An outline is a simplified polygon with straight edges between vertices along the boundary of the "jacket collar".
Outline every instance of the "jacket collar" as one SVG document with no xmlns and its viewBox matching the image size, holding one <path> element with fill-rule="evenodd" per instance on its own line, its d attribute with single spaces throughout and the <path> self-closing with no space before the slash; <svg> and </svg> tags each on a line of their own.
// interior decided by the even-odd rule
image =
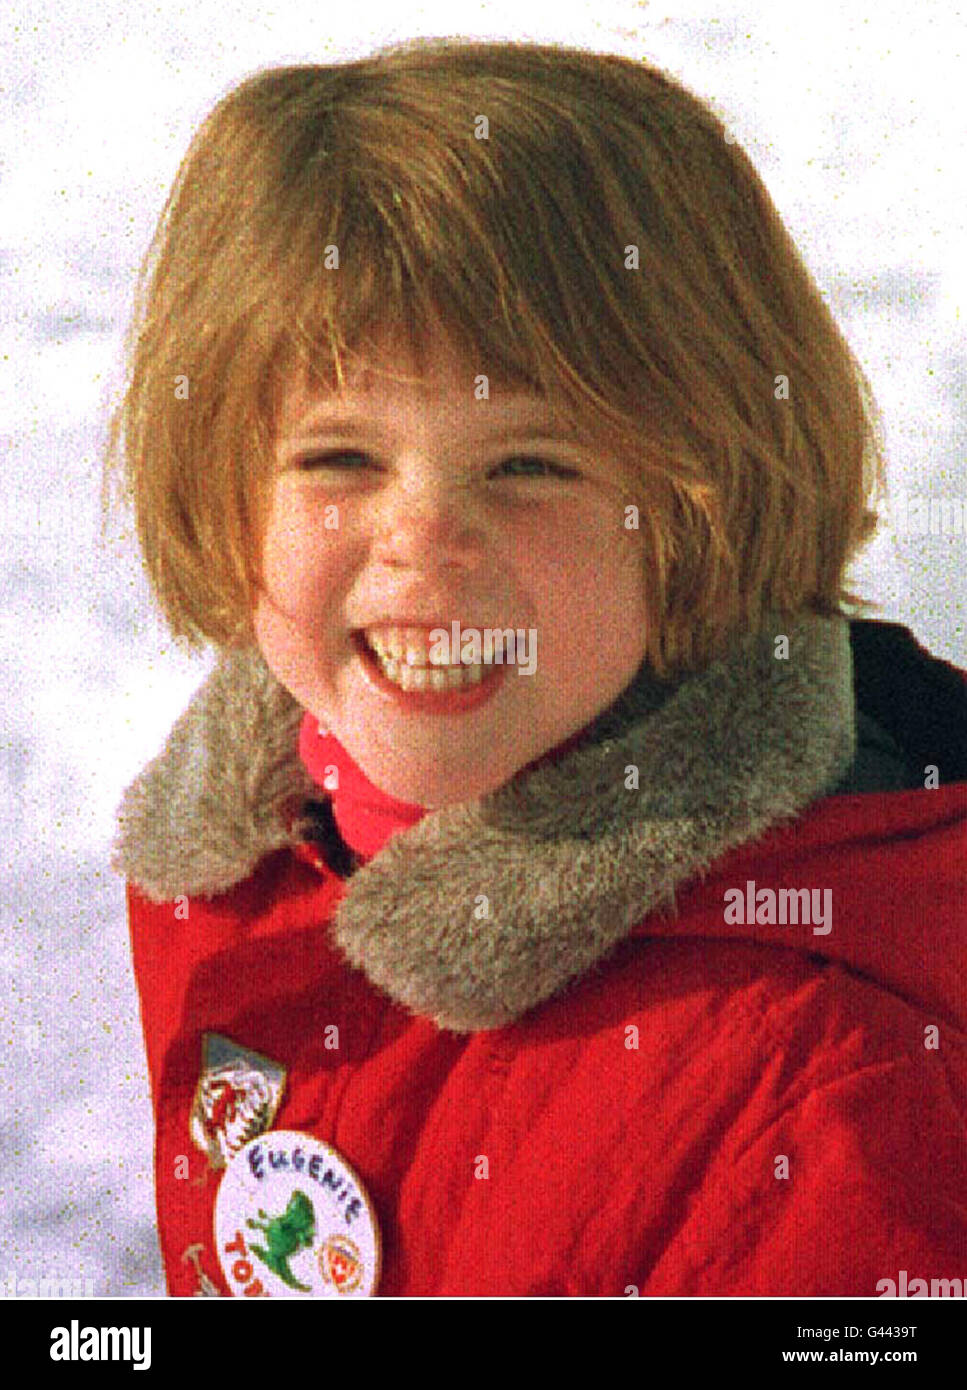
<svg viewBox="0 0 967 1390">
<path fill-rule="evenodd" d="M 644 666 L 618 700 L 591 723 L 588 740 L 556 762 L 522 771 L 490 796 L 432 812 L 388 843 L 349 880 L 333 921 L 334 937 L 350 962 L 401 1006 L 458 1033 L 503 1027 L 587 972 L 655 908 L 674 905 L 674 889 L 729 851 L 800 815 L 809 804 L 832 791 L 854 760 L 856 733 L 849 623 L 843 616 L 784 617 L 741 639 L 703 671 L 672 683 L 657 683 Z M 112 865 L 154 902 L 221 894 L 247 878 L 265 855 L 306 838 L 305 802 L 320 795 L 297 755 L 298 733 L 304 710 L 274 678 L 257 649 L 225 653 L 176 723 L 161 754 L 148 765 L 123 796 Z"/>
</svg>

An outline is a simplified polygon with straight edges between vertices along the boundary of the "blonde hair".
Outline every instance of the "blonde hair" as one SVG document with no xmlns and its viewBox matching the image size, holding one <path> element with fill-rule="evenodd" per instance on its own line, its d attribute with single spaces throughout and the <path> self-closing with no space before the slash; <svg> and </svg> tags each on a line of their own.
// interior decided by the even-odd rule
<svg viewBox="0 0 967 1390">
<path fill-rule="evenodd" d="M 469 359 L 557 400 L 565 416 L 631 438 L 646 567 L 646 659 L 659 678 L 701 668 L 738 629 L 757 631 L 766 611 L 835 613 L 878 606 L 841 588 L 845 569 L 878 526 L 870 495 L 884 488 L 882 428 L 868 383 L 748 157 L 705 103 L 648 63 L 559 46 L 448 40 L 415 40 L 346 64 L 279 67 L 257 72 L 224 97 L 200 127 L 179 170 L 139 279 L 125 394 L 111 422 L 105 483 L 121 467 L 150 581 L 174 636 L 228 647 L 251 643 L 280 391 L 293 369 L 324 386 L 342 387 L 348 358 L 370 367 L 369 351 L 391 328 L 404 332 L 416 355 L 438 321 Z M 339 269 L 324 268 L 325 247 L 339 247 Z"/>
</svg>

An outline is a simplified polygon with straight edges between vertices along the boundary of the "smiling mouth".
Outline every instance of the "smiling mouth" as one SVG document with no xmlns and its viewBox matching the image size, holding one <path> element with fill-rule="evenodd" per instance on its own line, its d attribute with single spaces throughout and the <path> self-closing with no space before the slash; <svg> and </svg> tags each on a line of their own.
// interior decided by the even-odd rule
<svg viewBox="0 0 967 1390">
<path fill-rule="evenodd" d="M 404 714 L 419 715 L 433 714 L 456 715 L 471 712 L 487 702 L 497 693 L 508 673 L 507 665 L 461 666 L 416 665 L 381 656 L 368 642 L 360 630 L 351 634 L 351 642 L 361 662 L 364 677 L 371 690 L 390 707 Z"/>
<path fill-rule="evenodd" d="M 431 660 L 428 653 L 411 647 L 405 650 L 398 644 L 391 645 L 377 638 L 369 639 L 363 630 L 356 630 L 352 635 L 353 642 L 360 654 L 378 669 L 382 676 L 404 691 L 435 693 L 467 689 L 481 684 L 493 678 L 500 665 L 455 663 L 443 664 Z"/>
</svg>

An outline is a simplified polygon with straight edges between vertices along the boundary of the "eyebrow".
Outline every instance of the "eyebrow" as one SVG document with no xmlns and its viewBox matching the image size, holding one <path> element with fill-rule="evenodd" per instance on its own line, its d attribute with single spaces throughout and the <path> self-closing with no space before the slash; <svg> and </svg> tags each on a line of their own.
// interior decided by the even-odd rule
<svg viewBox="0 0 967 1390">
<path fill-rule="evenodd" d="M 324 437 L 359 438 L 381 434 L 379 428 L 371 423 L 352 417 L 334 417 L 328 419 L 322 418 L 303 425 L 297 425 L 285 442 L 292 446 L 309 443 Z M 530 438 L 573 443 L 578 441 L 578 435 L 564 424 L 536 423 L 523 425 L 519 424 L 504 426 L 496 425 L 487 437 L 503 440 Z M 474 432 L 478 437 L 483 437 L 482 433 Z"/>
</svg>

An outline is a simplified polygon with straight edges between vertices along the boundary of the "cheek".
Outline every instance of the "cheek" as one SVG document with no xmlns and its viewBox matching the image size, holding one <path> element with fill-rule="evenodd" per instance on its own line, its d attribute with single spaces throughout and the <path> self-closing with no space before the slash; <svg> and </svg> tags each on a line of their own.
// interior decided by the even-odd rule
<svg viewBox="0 0 967 1390">
<path fill-rule="evenodd" d="M 314 694 L 330 677 L 335 656 L 331 646 L 332 634 L 323 619 L 307 605 L 300 606 L 298 599 L 291 594 L 265 593 L 257 600 L 253 615 L 253 628 L 257 645 L 268 666 L 275 676 L 301 704 L 308 705 Z"/>
<path fill-rule="evenodd" d="M 646 625 L 646 591 L 640 544 L 624 535 L 617 544 L 613 529 L 603 525 L 586 546 L 577 546 L 572 535 L 554 550 L 532 551 L 534 588 L 546 630 L 544 653 L 553 665 L 555 674 L 570 681 L 573 688 L 595 690 L 600 686 L 621 685 L 633 676 L 644 656 Z"/>
<path fill-rule="evenodd" d="M 637 668 L 644 656 L 647 624 L 647 599 L 645 570 L 642 558 L 642 547 L 635 537 L 623 536 L 618 544 L 612 544 L 609 552 L 601 557 L 601 567 L 593 586 L 594 599 L 589 607 L 589 620 L 598 624 L 602 635 L 600 657 L 612 671 L 626 674 L 630 668 Z"/>
<path fill-rule="evenodd" d="M 267 528 L 263 553 L 263 570 L 266 586 L 272 596 L 281 599 L 290 596 L 298 590 L 300 576 L 306 568 L 306 558 L 301 531 L 290 518 L 283 515 L 271 517 Z"/>
<path fill-rule="evenodd" d="M 326 638 L 326 619 L 338 597 L 332 566 L 333 550 L 288 510 L 279 507 L 268 522 L 263 549 L 263 591 L 258 595 L 253 614 L 253 626 L 257 643 L 277 677 L 290 686 L 304 677 L 306 665 L 318 657 L 317 645 Z"/>
<path fill-rule="evenodd" d="M 262 594 L 257 601 L 253 615 L 253 628 L 258 646 L 269 665 L 279 679 L 285 684 L 298 660 L 301 642 L 298 625 L 292 619 L 288 606 L 276 594 Z"/>
<path fill-rule="evenodd" d="M 269 521 L 263 552 L 263 571 L 266 588 L 271 599 L 287 611 L 307 618 L 325 604 L 337 566 L 336 533 L 311 526 L 306 519 L 290 511 L 282 511 Z"/>
<path fill-rule="evenodd" d="M 623 531 L 617 534 L 610 521 L 590 530 L 584 544 L 575 544 L 574 535 L 564 540 L 553 556 L 548 556 L 547 573 L 552 582 L 545 584 L 545 593 L 552 609 L 562 613 L 567 610 L 584 622 L 600 622 L 613 631 L 623 622 L 639 624 L 644 611 L 646 592 L 643 546 L 637 534 Z"/>
</svg>

